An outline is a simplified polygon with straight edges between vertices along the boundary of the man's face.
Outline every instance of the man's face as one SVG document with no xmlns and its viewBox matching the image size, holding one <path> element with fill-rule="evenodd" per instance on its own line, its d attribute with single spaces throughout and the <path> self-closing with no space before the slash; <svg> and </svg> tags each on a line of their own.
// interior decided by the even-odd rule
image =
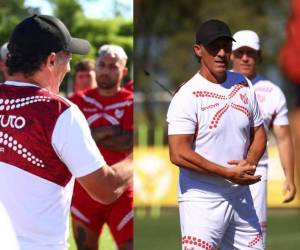
<svg viewBox="0 0 300 250">
<path fill-rule="evenodd" d="M 228 68 L 228 64 L 230 59 L 231 49 L 232 43 L 230 39 L 226 38 L 219 38 L 217 39 L 206 46 L 202 45 L 198 45 L 200 46 L 201 53 L 200 58 L 201 56 L 201 68 L 208 72 L 207 73 L 218 77 L 223 76 Z"/>
<path fill-rule="evenodd" d="M 233 70 L 242 74 L 250 79 L 254 78 L 256 74 L 256 65 L 260 58 L 260 54 L 259 51 L 253 49 L 248 47 L 241 47 L 236 50 L 232 52 L 231 58 L 233 65 Z"/>
<path fill-rule="evenodd" d="M 111 89 L 115 87 L 116 87 L 116 85 L 120 84 L 122 79 L 126 76 L 127 70 L 127 69 L 119 59 L 115 57 L 111 57 L 110 55 L 107 55 L 100 58 L 99 57 L 96 67 L 96 78 L 97 84 L 100 89 Z"/>
<path fill-rule="evenodd" d="M 93 86 L 93 82 L 95 78 L 95 72 L 92 70 L 81 70 L 76 73 L 74 81 L 74 92 L 82 90 L 89 88 Z"/>
</svg>

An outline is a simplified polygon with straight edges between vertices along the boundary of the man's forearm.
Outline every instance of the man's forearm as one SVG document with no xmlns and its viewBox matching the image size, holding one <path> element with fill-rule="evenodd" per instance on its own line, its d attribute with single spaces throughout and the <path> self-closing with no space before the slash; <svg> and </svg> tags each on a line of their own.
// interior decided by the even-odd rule
<svg viewBox="0 0 300 250">
<path fill-rule="evenodd" d="M 274 133 L 278 148 L 282 167 L 287 180 L 290 181 L 294 182 L 294 157 L 293 144 L 290 129 L 288 125 L 284 126 L 274 126 Z"/>
<path fill-rule="evenodd" d="M 102 126 L 95 128 L 91 128 L 91 132 L 92 136 L 96 143 L 100 143 L 103 140 L 110 138 L 114 136 L 120 135 L 121 131 L 121 129 L 119 125 L 115 126 L 111 125 L 112 126 Z"/>
<path fill-rule="evenodd" d="M 255 176 L 248 174 L 249 171 L 253 171 L 253 166 L 251 166 L 244 160 L 238 160 L 232 159 L 227 163 L 234 166 L 228 167 L 222 166 L 210 161 L 204 157 L 197 153 L 192 149 L 192 145 L 194 134 L 183 135 L 169 135 L 169 143 L 170 159 L 175 165 L 179 166 L 196 171 L 199 173 L 205 173 L 220 176 L 233 182 L 234 183 L 242 185 L 247 185 L 255 183 L 260 180 L 260 176 Z"/>
<path fill-rule="evenodd" d="M 125 152 L 131 150 L 133 147 L 133 135 L 131 134 L 125 134 L 127 135 L 122 135 L 116 136 L 98 141 L 97 143 L 111 150 L 121 152 Z"/>
<path fill-rule="evenodd" d="M 171 149 L 170 150 L 170 158 L 172 162 L 173 163 L 178 166 L 182 166 L 200 173 L 209 173 L 219 175 L 225 177 L 226 175 L 226 168 L 220 165 L 218 165 L 206 159 L 197 153 L 192 150 L 193 149 L 181 147 L 181 149 L 176 151 Z"/>
<path fill-rule="evenodd" d="M 266 144 L 267 140 L 266 139 L 266 134 L 263 125 L 260 126 L 255 128 L 252 128 L 251 135 L 251 142 L 248 151 L 246 159 L 249 163 L 253 165 L 257 165 L 260 159 L 264 153 L 266 148 Z"/>
<path fill-rule="evenodd" d="M 118 188 L 116 188 L 114 193 L 116 197 L 118 197 L 126 190 L 128 186 L 132 181 L 133 172 L 132 155 L 125 159 L 111 166 L 111 167 L 115 174 L 115 186 Z"/>
</svg>

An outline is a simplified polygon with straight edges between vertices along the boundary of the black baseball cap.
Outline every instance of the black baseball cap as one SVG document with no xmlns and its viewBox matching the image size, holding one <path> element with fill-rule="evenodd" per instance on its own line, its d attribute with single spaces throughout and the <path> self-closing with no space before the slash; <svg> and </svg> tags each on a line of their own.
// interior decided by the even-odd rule
<svg viewBox="0 0 300 250">
<path fill-rule="evenodd" d="M 232 36 L 230 29 L 227 24 L 222 21 L 218 20 L 211 19 L 211 20 L 206 21 L 201 24 L 196 33 L 196 43 L 199 44 L 207 45 L 219 38 L 223 37 L 231 39 L 233 41 L 235 41 Z"/>
<path fill-rule="evenodd" d="M 31 53 L 38 54 L 42 54 L 46 55 L 52 52 L 65 51 L 76 54 L 87 54 L 91 48 L 90 43 L 86 40 L 81 39 L 72 37 L 64 23 L 57 18 L 53 16 L 45 15 L 34 15 L 25 19 L 20 23 L 16 26 L 11 36 L 8 47 L 11 53 L 10 46 L 16 47 L 18 51 L 27 55 Z"/>
</svg>

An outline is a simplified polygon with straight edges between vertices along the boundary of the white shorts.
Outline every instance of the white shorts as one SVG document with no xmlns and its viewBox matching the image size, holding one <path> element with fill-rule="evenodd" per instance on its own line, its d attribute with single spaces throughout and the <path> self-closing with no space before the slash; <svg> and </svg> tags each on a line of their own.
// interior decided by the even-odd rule
<svg viewBox="0 0 300 250">
<path fill-rule="evenodd" d="M 185 201 L 179 202 L 179 208 L 182 239 L 182 250 L 201 250 L 205 249 L 210 250 L 251 250 L 264 250 L 260 226 L 254 209 L 251 195 L 249 189 L 246 191 L 230 200 L 216 201 L 205 199 L 197 201 Z"/>
<path fill-rule="evenodd" d="M 267 219 L 267 180 L 263 180 L 261 181 L 249 186 L 250 188 L 251 194 L 253 198 L 255 210 L 260 223 L 263 236 L 264 242 L 266 242 Z"/>
</svg>

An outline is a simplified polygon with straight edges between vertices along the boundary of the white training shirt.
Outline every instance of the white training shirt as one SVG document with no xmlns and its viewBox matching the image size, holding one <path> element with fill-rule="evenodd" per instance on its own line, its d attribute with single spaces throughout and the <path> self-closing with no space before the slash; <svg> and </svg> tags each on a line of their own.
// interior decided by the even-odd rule
<svg viewBox="0 0 300 250">
<path fill-rule="evenodd" d="M 232 72 L 227 72 L 227 78 L 225 82 L 221 84 L 217 84 L 210 82 L 197 73 L 186 83 L 178 91 L 173 98 L 169 107 L 167 118 L 169 135 L 184 134 L 195 134 L 194 150 L 199 154 L 208 160 L 229 168 L 228 160 L 240 160 L 245 159 L 250 142 L 250 128 L 258 126 L 262 124 L 262 120 L 253 88 L 250 81 L 240 74 Z M 190 200 L 188 201 L 197 200 L 200 198 L 227 199 L 244 190 L 245 186 L 239 186 L 219 176 L 206 174 L 197 173 L 184 167 L 180 167 L 179 186 L 179 201 Z"/>
<path fill-rule="evenodd" d="M 285 97 L 281 89 L 276 85 L 270 81 L 265 79 L 261 75 L 257 75 L 252 81 L 253 87 L 254 87 L 257 99 L 263 119 L 264 123 L 264 127 L 267 135 L 270 129 L 273 125 L 277 126 L 284 125 L 289 125 L 288 115 L 288 111 Z M 262 175 L 262 180 L 267 179 L 267 173 L 268 155 L 267 149 L 259 162 L 258 167 L 256 173 Z"/>
<path fill-rule="evenodd" d="M 0 200 L 5 207 L 12 222 L 21 250 L 64 250 L 68 249 L 67 241 L 69 229 L 69 225 L 68 221 L 71 199 L 73 191 L 74 178 L 73 177 L 65 187 L 3 162 L 1 162 L 1 151 L 0 154 Z M 59 157 L 65 164 L 74 177 L 81 177 L 92 173 L 106 164 L 95 143 L 91 136 L 90 130 L 85 118 L 77 106 L 68 101 L 70 105 L 59 117 L 56 122 L 52 135 L 52 146 Z M 36 86 L 28 83 L 10 82 L 4 83 L 16 86 Z M 47 115 L 47 109 L 44 114 Z"/>
<path fill-rule="evenodd" d="M 15 231 L 14 230 L 10 219 L 5 208 L 4 207 L 0 201 L 0 223 L 1 227 L 0 242 L 1 249 L 16 250 L 20 250 Z"/>
</svg>

